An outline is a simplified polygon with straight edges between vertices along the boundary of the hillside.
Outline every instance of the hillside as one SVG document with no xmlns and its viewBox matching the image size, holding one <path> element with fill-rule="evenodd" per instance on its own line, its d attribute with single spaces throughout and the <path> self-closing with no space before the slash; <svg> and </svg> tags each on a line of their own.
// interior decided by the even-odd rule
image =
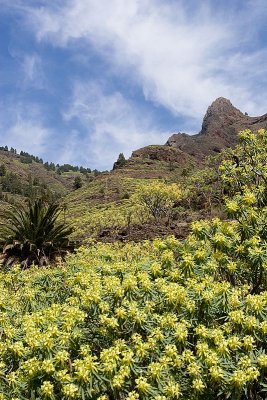
<svg viewBox="0 0 267 400">
<path fill-rule="evenodd" d="M 115 164 L 113 171 L 100 177 L 93 182 L 72 193 L 66 197 L 66 201 L 69 206 L 67 214 L 79 236 L 83 238 L 95 236 L 100 240 L 106 241 L 151 238 L 172 233 L 179 237 L 186 235 L 188 223 L 196 219 L 222 215 L 222 194 L 219 187 L 218 165 L 228 150 L 236 145 L 239 130 L 250 129 L 255 131 L 261 128 L 267 128 L 267 114 L 259 117 L 249 117 L 233 106 L 229 100 L 222 98 L 217 98 L 209 107 L 204 117 L 201 130 L 198 134 L 190 136 L 184 133 L 178 133 L 171 136 L 164 145 L 152 145 L 133 151 L 132 155 L 120 168 Z M 140 184 L 163 180 L 168 183 L 178 183 L 187 194 L 176 207 L 172 223 L 166 225 L 164 221 L 158 226 L 152 221 L 144 221 L 133 216 L 131 197 Z"/>
<path fill-rule="evenodd" d="M 78 167 L 73 167 L 69 165 L 59 166 L 56 167 L 53 163 L 45 163 L 39 158 L 24 152 L 17 154 L 16 150 L 12 148 L 8 150 L 8 147 L 0 147 L 0 197 L 1 207 L 6 207 L 11 204 L 24 202 L 27 198 L 32 199 L 36 197 L 44 195 L 49 198 L 61 198 L 75 188 L 75 180 L 78 177 L 79 186 L 93 179 L 96 174 L 84 168 L 78 169 Z"/>
<path fill-rule="evenodd" d="M 20 202 L 31 196 L 49 191 L 54 197 L 60 197 L 64 206 L 64 219 L 68 219 L 74 228 L 73 238 L 81 242 L 93 237 L 105 241 L 151 239 L 158 236 L 173 234 L 178 237 L 183 237 L 187 234 L 189 225 L 193 220 L 224 215 L 221 204 L 223 194 L 220 188 L 218 166 L 228 149 L 236 146 L 238 131 L 249 128 L 255 131 L 261 128 L 267 128 L 267 114 L 260 117 L 250 117 L 233 106 L 229 100 L 219 97 L 209 107 L 204 117 L 201 130 L 198 134 L 190 136 L 184 133 L 173 134 L 164 145 L 152 145 L 133 151 L 132 156 L 121 164 L 115 163 L 112 171 L 99 174 L 95 171 L 91 172 L 65 168 L 48 170 L 48 163 L 35 162 L 35 158 L 25 163 L 25 155 L 19 155 L 4 149 L 0 150 L 0 166 L 4 166 L 6 176 L 0 176 L 2 192 L 1 208 L 6 207 L 9 203 Z M 174 207 L 171 219 L 163 219 L 160 224 L 137 209 L 132 197 L 140 188 L 157 182 L 174 183 L 179 185 L 183 194 Z M 81 187 L 74 191 L 74 181 L 79 177 Z"/>
</svg>

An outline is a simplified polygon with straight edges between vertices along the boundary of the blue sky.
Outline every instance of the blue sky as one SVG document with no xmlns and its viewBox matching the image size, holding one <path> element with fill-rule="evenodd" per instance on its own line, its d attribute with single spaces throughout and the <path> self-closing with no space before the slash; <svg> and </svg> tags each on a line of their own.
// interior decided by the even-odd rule
<svg viewBox="0 0 267 400">
<path fill-rule="evenodd" d="M 267 112 L 267 9 L 265 0 L 215 0 L 211 1 L 185 0 L 62 0 L 45 1 L 36 0 L 0 0 L 0 145 L 12 146 L 27 151 L 50 161 L 75 164 L 100 169 L 110 169 L 121 151 L 128 157 L 137 148 L 150 144 L 164 144 L 170 135 L 175 132 L 197 133 L 201 128 L 202 119 L 208 106 L 219 96 L 229 98 L 234 105 L 250 115 L 260 115 Z"/>
</svg>

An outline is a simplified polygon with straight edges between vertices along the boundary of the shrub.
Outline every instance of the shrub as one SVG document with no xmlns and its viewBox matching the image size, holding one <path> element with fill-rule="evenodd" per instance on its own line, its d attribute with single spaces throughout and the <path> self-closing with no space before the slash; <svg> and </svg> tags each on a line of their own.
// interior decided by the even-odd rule
<svg viewBox="0 0 267 400">
<path fill-rule="evenodd" d="M 25 399 L 134 399 L 206 399 L 264 399 L 264 388 L 267 364 L 266 347 L 267 292 L 250 295 L 248 285 L 240 283 L 235 286 L 222 280 L 220 273 L 220 256 L 199 236 L 208 227 L 204 224 L 193 228 L 197 234 L 192 234 L 184 244 L 172 238 L 157 240 L 152 244 L 96 245 L 80 249 L 77 254 L 69 259 L 66 268 L 20 271 L 16 269 L 0 276 L 1 302 L 4 306 L 1 319 L 2 329 L 0 352 L 0 390 L 3 394 L 2 399 L 20 398 Z M 229 270 L 235 271 L 229 260 Z"/>
<path fill-rule="evenodd" d="M 173 184 L 169 185 L 162 182 L 154 182 L 156 183 L 145 184 L 141 185 L 133 196 L 132 199 L 134 203 L 143 207 L 147 209 L 151 216 L 153 216 L 155 220 L 159 220 L 159 218 L 164 217 L 170 217 L 174 206 L 177 201 L 181 199 L 181 193 L 180 189 L 177 184 Z"/>
</svg>

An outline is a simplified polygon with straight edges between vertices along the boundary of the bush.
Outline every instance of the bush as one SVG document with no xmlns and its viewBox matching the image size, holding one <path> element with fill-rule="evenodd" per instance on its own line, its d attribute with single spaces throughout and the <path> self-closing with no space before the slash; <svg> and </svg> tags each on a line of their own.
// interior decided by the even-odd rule
<svg viewBox="0 0 267 400">
<path fill-rule="evenodd" d="M 173 238 L 157 240 L 152 244 L 100 245 L 80 249 L 78 253 L 70 258 L 65 269 L 19 271 L 15 269 L 7 274 L 2 274 L 0 282 L 1 301 L 5 306 L 3 310 L 0 355 L 0 389 L 4 394 L 3 399 L 19 398 L 46 399 L 164 399 L 256 399 L 265 399 L 264 394 L 259 394 L 264 386 L 267 363 L 266 348 L 267 292 L 252 296 L 246 283 L 235 286 L 222 280 L 217 253 L 201 238 L 201 227 L 194 226 L 194 231 L 198 231 L 197 237 L 193 234 L 184 245 Z M 235 274 L 234 266 L 228 268 Z"/>
<path fill-rule="evenodd" d="M 37 400 L 41 399 L 154 400 L 192 399 L 209 400 L 266 400 L 267 353 L 267 268 L 266 207 L 256 183 L 240 174 L 234 160 L 222 168 L 224 185 L 231 176 L 238 182 L 238 190 L 226 199 L 226 210 L 231 220 L 198 221 L 192 224 L 192 232 L 183 243 L 172 237 L 150 243 L 119 245 L 90 244 L 90 248 L 80 248 L 77 254 L 69 257 L 66 267 L 49 270 L 32 269 L 22 272 L 18 269 L 0 275 L 1 334 L 0 343 L 0 391 L 4 400 L 15 398 Z M 250 172 L 251 159 L 244 154 L 243 162 Z M 256 163 L 258 174 L 264 166 Z"/>
<path fill-rule="evenodd" d="M 170 217 L 173 210 L 175 204 L 181 197 L 181 192 L 179 187 L 175 184 L 168 185 L 162 182 L 154 182 L 156 183 L 145 184 L 140 186 L 135 193 L 132 198 L 133 203 L 141 206 L 145 208 L 155 220 L 159 220 L 159 218 L 166 217 Z"/>
</svg>

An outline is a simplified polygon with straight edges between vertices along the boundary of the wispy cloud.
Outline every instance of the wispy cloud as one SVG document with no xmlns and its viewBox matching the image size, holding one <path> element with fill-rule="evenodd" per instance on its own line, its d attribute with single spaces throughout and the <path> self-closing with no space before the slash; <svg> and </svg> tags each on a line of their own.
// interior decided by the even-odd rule
<svg viewBox="0 0 267 400">
<path fill-rule="evenodd" d="M 26 52 L 20 49 L 16 46 L 9 46 L 8 51 L 10 57 L 14 60 L 18 67 L 17 71 L 16 82 L 16 86 L 21 88 L 21 89 L 29 87 L 37 89 L 43 89 L 45 86 L 45 75 L 43 69 L 43 62 L 41 57 L 36 52 L 30 51 Z"/>
<path fill-rule="evenodd" d="M 77 0 L 65 2 L 65 6 L 49 8 L 31 9 L 31 16 L 38 39 L 52 41 L 54 45 L 67 46 L 78 40 L 88 41 L 112 63 L 118 74 L 123 70 L 128 72 L 128 77 L 140 85 L 146 98 L 162 105 L 174 113 L 200 119 L 209 103 L 219 96 L 227 97 L 240 107 L 252 113 L 262 111 L 262 100 L 258 94 L 253 93 L 254 71 L 257 64 L 258 80 L 265 77 L 264 69 L 267 59 L 266 51 L 245 50 L 256 38 L 257 30 L 253 26 L 258 20 L 263 23 L 262 14 L 267 11 L 258 12 L 262 2 L 258 1 L 258 8 L 251 3 L 242 8 L 242 3 L 239 19 L 233 4 L 215 9 L 209 1 L 199 3 L 182 1 L 162 2 L 155 0 L 145 0 L 141 2 L 137 0 L 102 0 L 102 2 Z M 267 107 L 267 99 L 263 105 Z"/>
<path fill-rule="evenodd" d="M 6 145 L 10 147 L 15 147 L 18 151 L 22 150 L 27 151 L 32 154 L 45 157 L 50 139 L 52 138 L 54 133 L 50 128 L 46 127 L 42 120 L 43 119 L 41 111 L 33 104 L 17 103 L 13 98 L 8 102 L 0 102 L 0 139 L 1 145 Z"/>
<path fill-rule="evenodd" d="M 22 58 L 21 67 L 22 67 L 22 71 L 24 75 L 24 84 L 33 86 L 40 89 L 44 87 L 45 78 L 44 75 L 42 67 L 42 62 L 40 57 L 36 54 L 24 54 Z"/>
<path fill-rule="evenodd" d="M 76 131 L 72 134 L 69 140 L 65 141 L 65 150 L 63 149 L 62 155 L 63 159 L 70 150 L 82 148 L 82 162 L 90 163 L 97 168 L 110 168 L 119 152 L 123 152 L 126 156 L 130 156 L 131 152 L 138 147 L 154 143 L 163 143 L 167 137 L 167 132 L 161 132 L 154 126 L 153 121 L 148 115 L 140 117 L 140 110 L 126 99 L 119 92 L 111 93 L 107 93 L 101 85 L 91 82 L 77 82 L 74 86 L 73 97 L 67 109 L 63 111 L 63 116 L 66 122 L 72 122 L 76 119 L 82 126 L 83 134 L 79 136 Z M 78 150 L 75 154 L 81 154 Z"/>
<path fill-rule="evenodd" d="M 0 81 L 4 89 L 3 102 L 5 109 L 0 116 L 1 139 L 14 146 L 24 142 L 32 152 L 47 152 L 46 158 L 61 162 L 68 162 L 100 168 L 110 168 L 120 151 L 129 156 L 132 150 L 147 144 L 164 143 L 171 133 L 166 131 L 164 124 L 172 130 L 198 131 L 207 106 L 218 96 L 228 97 L 236 107 L 254 116 L 267 112 L 267 99 L 264 94 L 267 88 L 266 67 L 267 60 L 266 27 L 267 8 L 265 0 L 227 0 L 223 2 L 186 0 L 85 0 L 56 0 L 49 2 L 42 0 L 0 0 L 0 15 L 11 19 L 15 26 L 10 35 L 11 62 L 7 56 L 4 60 L 12 73 L 5 72 Z M 5 95 L 11 95 L 13 101 L 6 107 Z M 31 135 L 37 142 L 31 141 Z M 34 111 L 33 103 L 38 111 Z"/>
</svg>

